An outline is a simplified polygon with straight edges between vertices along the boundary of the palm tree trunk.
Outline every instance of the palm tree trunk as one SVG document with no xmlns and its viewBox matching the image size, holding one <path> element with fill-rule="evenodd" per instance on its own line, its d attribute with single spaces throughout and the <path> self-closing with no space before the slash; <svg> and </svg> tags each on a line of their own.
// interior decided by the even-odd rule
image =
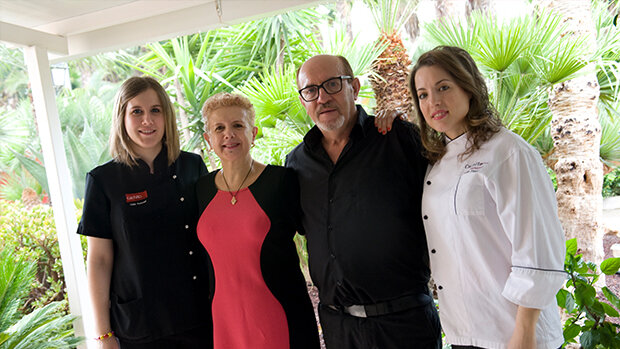
<svg viewBox="0 0 620 349">
<path fill-rule="evenodd" d="M 183 108 L 179 108 L 178 116 L 180 121 L 182 130 L 181 134 L 185 143 L 188 144 L 191 139 L 191 135 L 189 129 L 189 120 L 185 111 Z M 179 105 L 185 106 L 186 102 L 183 94 L 183 90 L 177 77 L 175 77 L 174 81 L 174 85 L 176 92 L 176 97 Z"/>
<path fill-rule="evenodd" d="M 468 0 L 436 0 L 435 6 L 437 18 L 441 20 L 447 17 L 456 17 L 465 15 L 466 7 Z"/>
<path fill-rule="evenodd" d="M 348 37 L 349 42 L 353 42 L 353 37 L 351 17 L 350 15 L 351 11 L 351 4 L 350 0 L 338 0 L 336 3 L 336 10 L 337 8 L 336 14 L 339 23 L 344 23 L 344 27 L 346 31 L 347 39 Z"/>
<path fill-rule="evenodd" d="M 387 42 L 388 46 L 376 60 L 373 64 L 373 70 L 376 75 L 369 78 L 375 95 L 376 105 L 375 113 L 397 110 L 405 114 L 410 121 L 416 120 L 413 116 L 412 99 L 407 82 L 411 61 L 398 31 L 399 24 L 409 17 L 412 7 L 402 6 L 401 0 L 383 0 L 384 4 L 375 8 L 371 8 L 371 11 L 377 11 L 374 18 L 379 18 L 386 23 L 376 23 L 380 31 L 380 37 L 379 42 Z"/>
<path fill-rule="evenodd" d="M 490 14 L 490 15 L 495 13 L 495 8 L 494 3 L 490 0 L 468 0 L 466 6 L 466 12 L 468 17 L 473 11 L 480 11 L 484 13 Z M 502 4 L 497 4 L 500 5 Z"/>
<path fill-rule="evenodd" d="M 376 111 L 398 110 L 406 113 L 409 120 L 414 120 L 412 112 L 412 99 L 407 82 L 409 71 L 410 60 L 398 33 L 395 32 L 391 33 L 382 33 L 382 40 L 389 42 L 388 48 L 379 56 L 374 65 L 373 70 L 379 77 L 371 77 L 370 81 L 375 94 L 376 104 Z"/>
<path fill-rule="evenodd" d="M 409 42 L 412 43 L 416 40 L 420 33 L 420 23 L 417 15 L 414 11 L 404 25 L 405 32 L 409 38 Z M 402 2 L 400 5 L 399 10 L 402 12 L 406 10 L 406 3 Z M 414 0 L 409 0 L 412 1 Z"/>
<path fill-rule="evenodd" d="M 549 107 L 552 113 L 551 132 L 554 142 L 554 155 L 558 158 L 553 169 L 556 174 L 558 187 L 556 193 L 560 218 L 567 238 L 577 238 L 585 260 L 601 263 L 603 256 L 602 198 L 603 167 L 599 158 L 601 127 L 598 117 L 597 105 L 600 92 L 593 64 L 586 67 L 590 73 L 554 86 L 549 97 Z M 560 14 L 568 25 L 567 35 L 587 37 L 591 53 L 596 46 L 595 37 L 596 33 L 592 17 L 591 4 L 589 0 L 564 1 L 560 0 L 541 0 L 541 7 L 550 9 Z"/>
</svg>

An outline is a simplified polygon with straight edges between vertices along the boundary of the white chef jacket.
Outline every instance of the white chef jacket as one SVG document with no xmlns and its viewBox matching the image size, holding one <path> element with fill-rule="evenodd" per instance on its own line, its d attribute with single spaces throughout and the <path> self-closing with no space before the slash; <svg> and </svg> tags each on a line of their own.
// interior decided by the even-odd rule
<svg viewBox="0 0 620 349">
<path fill-rule="evenodd" d="M 513 332 L 518 305 L 541 310 L 536 330 L 538 349 L 557 348 L 563 343 L 562 328 L 555 296 L 566 278 L 563 268 L 565 253 L 565 238 L 557 214 L 557 204 L 552 184 L 538 152 L 519 136 L 503 128 L 468 158 L 459 159 L 458 155 L 466 151 L 467 133 L 447 143 L 447 153 L 427 170 L 422 203 L 422 213 L 426 231 L 433 278 L 438 289 L 440 319 L 448 344 L 471 345 L 486 348 L 505 348 Z"/>
</svg>

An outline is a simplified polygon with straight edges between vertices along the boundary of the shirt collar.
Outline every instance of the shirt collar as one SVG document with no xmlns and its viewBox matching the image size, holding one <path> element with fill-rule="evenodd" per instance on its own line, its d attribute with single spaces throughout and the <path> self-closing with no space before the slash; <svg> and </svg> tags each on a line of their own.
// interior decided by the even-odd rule
<svg viewBox="0 0 620 349">
<path fill-rule="evenodd" d="M 154 173 L 161 173 L 168 167 L 167 156 L 167 148 L 165 144 L 163 144 L 161 150 L 153 161 Z M 137 162 L 140 168 L 144 168 L 150 171 L 149 167 L 146 162 L 140 159 L 137 159 Z"/>
<path fill-rule="evenodd" d="M 467 141 L 468 137 L 467 131 L 456 138 L 455 139 L 451 139 L 447 136 L 444 133 L 444 142 L 446 145 L 446 147 L 455 147 L 464 146 Z"/>
</svg>

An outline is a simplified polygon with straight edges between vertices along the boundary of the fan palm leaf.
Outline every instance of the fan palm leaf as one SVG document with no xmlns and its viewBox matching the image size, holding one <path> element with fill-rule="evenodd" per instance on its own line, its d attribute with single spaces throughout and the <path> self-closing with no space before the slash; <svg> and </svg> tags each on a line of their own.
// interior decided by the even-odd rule
<svg viewBox="0 0 620 349">
<path fill-rule="evenodd" d="M 36 267 L 35 263 L 27 261 L 24 256 L 17 256 L 11 249 L 2 249 L 0 252 L 0 332 L 3 332 L 11 326 L 21 315 L 18 309 L 29 291 L 29 286 L 32 279 L 34 279 Z"/>
<path fill-rule="evenodd" d="M 547 105 L 549 87 L 553 84 L 570 79 L 585 66 L 584 51 L 581 47 L 582 42 L 561 36 L 563 25 L 559 18 L 553 14 L 544 13 L 537 17 L 525 16 L 500 22 L 495 18 L 475 11 L 468 19 L 445 19 L 440 22 L 433 22 L 426 26 L 424 31 L 431 42 L 437 45 L 459 46 L 470 53 L 487 79 L 492 103 L 497 109 L 504 124 L 535 146 L 537 137 L 542 136 L 551 119 L 551 115 Z M 539 149 L 543 154 L 546 149 Z"/>
<path fill-rule="evenodd" d="M 600 120 L 602 129 L 600 153 L 601 160 L 609 167 L 618 167 L 620 164 L 620 118 L 613 119 L 607 116 L 601 115 Z M 616 108 L 620 107 L 620 103 L 616 102 Z"/>
</svg>

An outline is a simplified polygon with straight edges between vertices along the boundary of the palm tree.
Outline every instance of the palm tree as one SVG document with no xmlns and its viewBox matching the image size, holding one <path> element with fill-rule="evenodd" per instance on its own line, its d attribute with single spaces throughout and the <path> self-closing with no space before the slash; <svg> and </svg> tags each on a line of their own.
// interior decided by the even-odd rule
<svg viewBox="0 0 620 349">
<path fill-rule="evenodd" d="M 412 115 L 412 99 L 407 82 L 411 61 L 400 36 L 399 31 L 413 13 L 414 7 L 417 2 L 407 2 L 405 6 L 401 8 L 401 0 L 365 0 L 370 8 L 376 23 L 380 31 L 379 45 L 387 43 L 388 47 L 384 50 L 374 63 L 372 76 L 370 80 L 375 93 L 376 105 L 376 113 L 388 110 L 399 110 L 406 114 L 410 120 L 414 119 Z"/>
<path fill-rule="evenodd" d="M 553 116 L 551 123 L 551 134 L 554 144 L 554 156 L 557 160 L 553 168 L 556 175 L 558 187 L 556 193 L 559 209 L 559 216 L 568 239 L 577 237 L 581 244 L 584 258 L 599 264 L 603 258 L 602 198 L 603 167 L 599 157 L 601 130 L 597 109 L 600 91 L 596 71 L 596 64 L 590 57 L 596 52 L 596 31 L 592 16 L 591 0 L 584 0 L 565 2 L 544 0 L 539 5 L 543 8 L 547 8 L 561 16 L 567 25 L 562 34 L 583 39 L 584 56 L 581 58 L 588 63 L 579 76 L 553 86 L 549 96 L 549 107 Z"/>
</svg>

